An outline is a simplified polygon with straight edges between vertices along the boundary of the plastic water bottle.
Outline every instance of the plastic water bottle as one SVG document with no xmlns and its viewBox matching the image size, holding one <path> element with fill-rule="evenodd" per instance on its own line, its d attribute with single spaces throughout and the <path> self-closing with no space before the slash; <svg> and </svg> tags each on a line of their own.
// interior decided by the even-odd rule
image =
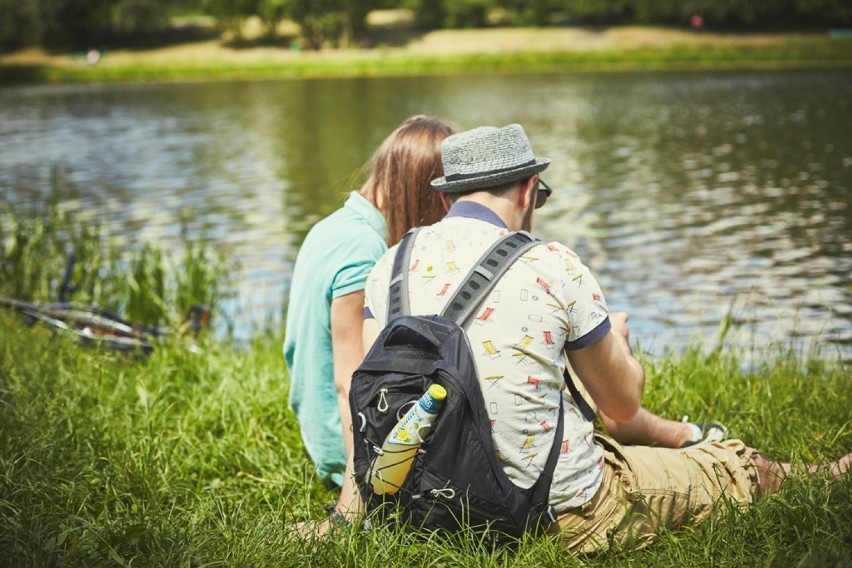
<svg viewBox="0 0 852 568">
<path fill-rule="evenodd" d="M 407 475 L 419 446 L 431 430 L 432 425 L 442 407 L 447 394 L 445 389 L 437 384 L 432 384 L 413 407 L 405 414 L 389 434 L 382 445 L 382 451 L 373 462 L 371 482 L 375 494 L 394 494 L 399 491 Z"/>
</svg>

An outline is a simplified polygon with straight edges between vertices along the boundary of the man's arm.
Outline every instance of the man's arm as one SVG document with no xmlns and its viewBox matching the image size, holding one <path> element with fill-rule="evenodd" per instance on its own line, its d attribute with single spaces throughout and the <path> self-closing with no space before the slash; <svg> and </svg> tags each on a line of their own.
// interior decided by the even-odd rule
<svg viewBox="0 0 852 568">
<path fill-rule="evenodd" d="M 352 375 L 365 356 L 362 342 L 364 294 L 361 290 L 333 299 L 331 305 L 331 328 L 334 374 L 334 378 L 338 396 L 338 405 L 343 431 L 344 444 L 347 455 L 351 454 L 353 443 L 351 427 L 352 423 L 349 401 L 349 394 Z"/>
<path fill-rule="evenodd" d="M 610 314 L 613 331 L 591 345 L 577 350 L 568 351 L 569 363 L 601 412 L 616 422 L 626 423 L 631 421 L 639 411 L 645 378 L 644 370 L 632 354 L 629 345 L 629 337 L 626 331 L 626 314 Z"/>
</svg>

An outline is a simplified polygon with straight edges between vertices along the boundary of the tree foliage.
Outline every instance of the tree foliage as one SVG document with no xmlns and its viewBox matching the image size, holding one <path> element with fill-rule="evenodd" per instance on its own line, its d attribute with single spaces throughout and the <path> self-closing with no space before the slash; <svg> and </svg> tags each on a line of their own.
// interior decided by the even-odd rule
<svg viewBox="0 0 852 568">
<path fill-rule="evenodd" d="M 290 16 L 301 28 L 303 37 L 311 48 L 318 49 L 328 44 L 334 47 L 356 43 L 363 39 L 366 29 L 366 19 L 369 12 L 377 8 L 379 4 L 379 0 L 291 0 L 291 9 Z"/>
<path fill-rule="evenodd" d="M 168 0 L 0 0 L 0 50 L 8 50 L 34 45 L 42 45 L 49 48 L 82 49 L 105 42 L 149 37 L 165 30 L 168 24 L 167 14 Z"/>
<path fill-rule="evenodd" d="M 109 34 L 111 0 L 38 0 L 43 26 L 43 43 L 49 47 L 68 47 L 80 49 L 103 41 Z"/>
<path fill-rule="evenodd" d="M 169 22 L 164 9 L 164 2 L 157 0 L 120 0 L 112 9 L 112 15 L 110 24 L 111 32 L 123 36 L 149 36 L 160 32 L 167 28 Z"/>
<path fill-rule="evenodd" d="M 275 35 L 277 27 L 284 19 L 288 18 L 291 12 L 291 6 L 292 0 L 260 0 L 257 11 L 257 13 L 266 28 L 267 35 L 271 37 Z"/>
<path fill-rule="evenodd" d="M 257 14 L 261 0 L 203 0 L 202 6 L 207 14 L 215 17 L 221 31 L 230 32 L 236 40 L 242 38 L 241 29 L 242 23 L 247 17 Z"/>
<path fill-rule="evenodd" d="M 407 6 L 414 11 L 415 17 L 418 24 L 427 29 L 444 28 L 466 28 L 485 27 L 489 10 L 499 6 L 494 0 L 409 0 Z"/>
<path fill-rule="evenodd" d="M 10 51 L 39 43 L 42 37 L 41 24 L 37 3 L 18 0 L 0 0 L 0 52 Z"/>
<path fill-rule="evenodd" d="M 547 25 L 553 15 L 562 11 L 565 0 L 500 0 L 499 5 L 514 15 L 514 24 L 525 26 L 542 26 Z"/>
<path fill-rule="evenodd" d="M 154 0 L 0 0 L 0 52 L 38 44 L 56 48 L 81 49 L 103 42 L 149 37 L 166 29 L 170 14 L 200 11 L 215 17 L 221 29 L 229 31 L 239 40 L 242 23 L 248 16 L 258 16 L 272 36 L 279 23 L 289 18 L 299 25 L 303 39 L 311 48 L 359 44 L 367 35 L 367 16 L 372 10 L 405 8 L 413 11 L 418 25 L 425 29 L 488 26 L 488 17 L 499 9 L 503 15 L 501 21 L 516 25 L 544 26 L 559 21 L 596 24 L 653 24 L 686 26 L 693 15 L 701 15 L 706 26 L 718 28 L 767 29 L 804 26 L 845 27 L 852 25 L 852 3 L 845 0 L 626 0 Z"/>
</svg>

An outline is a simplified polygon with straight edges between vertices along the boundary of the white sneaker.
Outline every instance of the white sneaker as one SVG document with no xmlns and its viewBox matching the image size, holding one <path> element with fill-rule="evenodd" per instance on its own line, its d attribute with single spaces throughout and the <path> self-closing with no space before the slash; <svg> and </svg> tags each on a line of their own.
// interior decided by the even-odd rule
<svg viewBox="0 0 852 568">
<path fill-rule="evenodd" d="M 699 434 L 698 438 L 687 442 L 681 447 L 688 447 L 699 443 L 710 442 L 720 442 L 727 438 L 727 427 L 720 423 L 714 421 L 708 422 L 702 425 L 689 421 L 688 416 L 684 415 L 682 422 L 690 424 Z"/>
</svg>

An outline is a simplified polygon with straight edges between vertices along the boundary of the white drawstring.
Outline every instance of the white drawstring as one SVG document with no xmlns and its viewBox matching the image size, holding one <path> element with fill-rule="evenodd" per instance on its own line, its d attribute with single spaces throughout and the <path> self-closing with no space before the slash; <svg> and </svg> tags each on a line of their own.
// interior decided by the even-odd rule
<svg viewBox="0 0 852 568">
<path fill-rule="evenodd" d="M 381 388 L 379 394 L 379 402 L 376 409 L 380 412 L 385 413 L 388 411 L 389 407 L 385 394 L 389 391 L 385 388 Z"/>
<path fill-rule="evenodd" d="M 435 497 L 443 497 L 449 499 L 453 499 L 456 493 L 454 489 L 450 488 L 444 488 L 442 489 L 432 489 L 430 492 L 431 495 Z"/>
</svg>

